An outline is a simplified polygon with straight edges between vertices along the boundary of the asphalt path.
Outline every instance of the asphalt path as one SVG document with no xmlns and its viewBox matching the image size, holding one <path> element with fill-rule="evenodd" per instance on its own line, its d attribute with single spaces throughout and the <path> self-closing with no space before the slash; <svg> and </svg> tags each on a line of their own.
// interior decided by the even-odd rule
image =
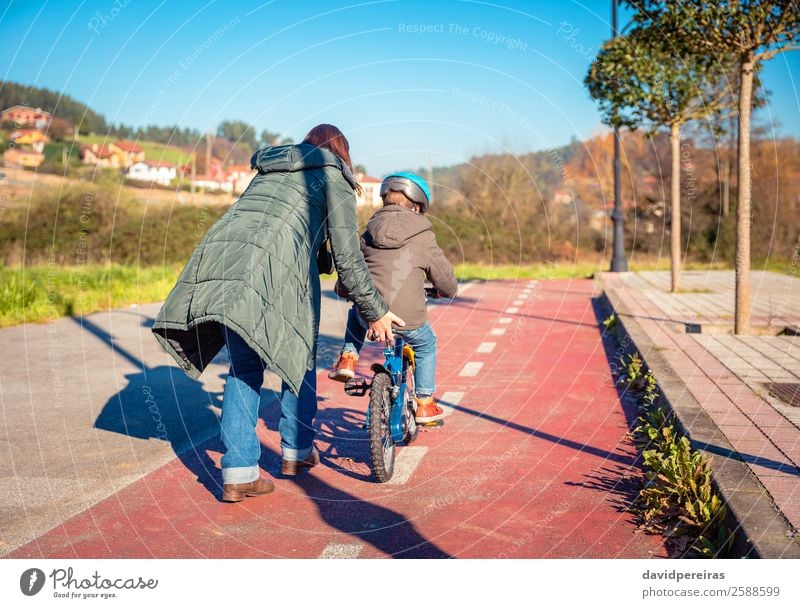
<svg viewBox="0 0 800 608">
<path fill-rule="evenodd" d="M 264 474 L 276 480 L 275 493 L 236 504 L 220 503 L 218 420 L 227 364 L 223 353 L 196 382 L 186 377 L 160 349 L 147 329 L 159 305 L 150 305 L 0 331 L 0 344 L 7 361 L 0 371 L 2 407 L 2 552 L 15 557 L 664 557 L 663 539 L 642 534 L 628 510 L 640 474 L 627 433 L 635 413 L 616 390 L 610 371 L 613 349 L 602 337 L 592 281 L 521 281 L 471 283 L 456 301 L 431 305 L 430 316 L 439 337 L 438 395 L 447 413 L 444 427 L 422 433 L 414 444 L 399 449 L 396 474 L 389 484 L 377 484 L 371 478 L 364 418 L 367 398 L 349 397 L 325 376 L 341 343 L 346 307 L 326 290 L 318 356 L 320 412 L 316 421 L 322 465 L 294 479 L 281 479 L 275 377 L 268 372 L 263 392 L 259 426 Z M 360 369 L 381 357 L 375 346 L 365 353 Z"/>
</svg>

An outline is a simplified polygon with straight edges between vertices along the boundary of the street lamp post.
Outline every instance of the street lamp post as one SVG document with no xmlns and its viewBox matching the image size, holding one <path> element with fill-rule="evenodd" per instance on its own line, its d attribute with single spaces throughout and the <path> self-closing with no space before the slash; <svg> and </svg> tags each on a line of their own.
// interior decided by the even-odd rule
<svg viewBox="0 0 800 608">
<path fill-rule="evenodd" d="M 628 270 L 624 247 L 624 215 L 622 210 L 621 189 L 621 174 L 619 129 L 615 126 L 613 131 L 614 143 L 614 159 L 613 163 L 614 175 L 614 209 L 611 215 L 613 223 L 613 251 L 610 272 L 624 272 Z M 617 0 L 611 0 L 612 8 L 612 37 L 616 37 L 618 33 L 617 26 Z"/>
</svg>

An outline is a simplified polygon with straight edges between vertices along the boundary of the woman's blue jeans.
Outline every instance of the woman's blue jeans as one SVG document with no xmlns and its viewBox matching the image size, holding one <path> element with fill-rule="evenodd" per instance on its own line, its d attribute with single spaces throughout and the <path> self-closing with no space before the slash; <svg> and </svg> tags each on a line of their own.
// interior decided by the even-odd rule
<svg viewBox="0 0 800 608">
<path fill-rule="evenodd" d="M 419 328 L 408 330 L 394 328 L 393 333 L 403 339 L 414 349 L 416 366 L 414 375 L 415 391 L 417 396 L 431 396 L 436 392 L 435 380 L 437 349 L 437 339 L 430 322 L 427 322 Z M 362 348 L 366 338 L 367 327 L 353 306 L 348 313 L 343 351 L 358 354 Z"/>
<path fill-rule="evenodd" d="M 226 450 L 221 460 L 223 484 L 247 483 L 256 480 L 259 476 L 258 462 L 261 454 L 261 446 L 256 433 L 261 389 L 264 377 L 265 363 L 247 344 L 239 335 L 223 326 L 223 331 L 230 358 L 230 372 L 224 388 L 221 425 L 222 440 Z M 295 395 L 284 382 L 281 388 L 281 416 L 279 424 L 282 455 L 284 460 L 302 460 L 310 454 L 314 436 L 313 421 L 317 411 L 316 370 L 311 368 L 305 375 L 299 395 Z"/>
</svg>

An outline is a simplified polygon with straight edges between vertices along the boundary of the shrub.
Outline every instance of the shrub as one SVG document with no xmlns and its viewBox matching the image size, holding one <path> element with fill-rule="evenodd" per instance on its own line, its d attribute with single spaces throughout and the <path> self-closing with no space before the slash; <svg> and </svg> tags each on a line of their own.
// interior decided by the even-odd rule
<svg viewBox="0 0 800 608">
<path fill-rule="evenodd" d="M 37 192 L 27 207 L 11 207 L 6 210 L 0 230 L 0 248 L 5 265 L 20 264 L 32 265 L 52 262 L 59 265 L 74 265 L 106 263 L 154 265 L 186 262 L 194 248 L 208 229 L 225 211 L 225 206 L 170 206 L 157 203 L 146 204 L 133 198 L 119 184 L 119 178 L 114 171 L 99 171 L 93 181 L 56 190 Z"/>
</svg>

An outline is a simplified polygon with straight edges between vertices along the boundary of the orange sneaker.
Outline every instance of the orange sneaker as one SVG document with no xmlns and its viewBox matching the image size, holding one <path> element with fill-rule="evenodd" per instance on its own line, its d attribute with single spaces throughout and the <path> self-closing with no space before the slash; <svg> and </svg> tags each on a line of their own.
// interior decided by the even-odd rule
<svg viewBox="0 0 800 608">
<path fill-rule="evenodd" d="M 420 424 L 434 422 L 444 419 L 444 410 L 436 404 L 433 397 L 416 398 L 417 409 L 415 417 L 415 421 Z"/>
<path fill-rule="evenodd" d="M 342 352 L 332 371 L 328 373 L 328 377 L 336 381 L 342 382 L 346 382 L 354 378 L 355 374 L 355 369 L 358 359 L 358 355 L 350 352 Z"/>
</svg>

